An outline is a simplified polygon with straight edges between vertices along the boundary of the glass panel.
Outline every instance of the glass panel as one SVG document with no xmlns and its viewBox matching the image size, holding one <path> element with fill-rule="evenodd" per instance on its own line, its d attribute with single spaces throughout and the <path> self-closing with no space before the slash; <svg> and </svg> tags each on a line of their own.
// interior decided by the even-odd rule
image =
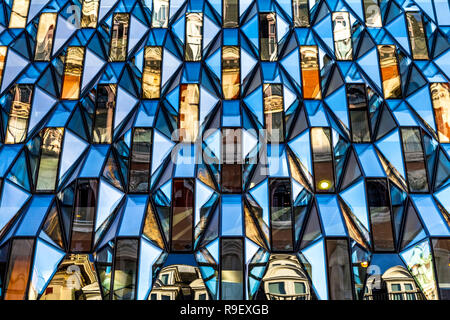
<svg viewBox="0 0 450 320">
<path fill-rule="evenodd" d="M 148 192 L 148 185 L 150 170 L 151 151 L 152 139 L 152 128 L 134 128 L 130 160 L 130 168 L 129 191 L 132 192 Z"/>
<path fill-rule="evenodd" d="M 222 49 L 222 87 L 224 99 L 238 99 L 240 91 L 240 58 L 239 47 L 233 46 L 224 46 Z"/>
<path fill-rule="evenodd" d="M 144 68 L 142 76 L 142 83 L 143 99 L 159 99 L 160 97 L 161 74 L 162 58 L 162 47 L 146 47 L 144 57 Z"/>
<path fill-rule="evenodd" d="M 450 88 L 449 83 L 431 83 L 430 86 L 431 95 L 438 134 L 439 140 L 442 143 L 446 143 L 450 142 L 450 113 L 448 109 L 450 105 Z"/>
<path fill-rule="evenodd" d="M 331 137 L 331 133 L 329 128 L 311 128 L 311 143 L 313 155 L 313 164 L 314 176 L 316 191 L 320 193 L 327 192 L 334 192 L 334 178 Z"/>
<path fill-rule="evenodd" d="M 242 191 L 242 135 L 242 129 L 223 128 L 222 131 L 222 159 L 221 182 L 222 192 L 227 193 L 234 193 Z"/>
<path fill-rule="evenodd" d="M 56 26 L 57 13 L 50 13 L 46 12 L 41 14 L 39 19 L 39 23 L 37 31 L 36 40 L 35 54 L 34 59 L 37 61 L 49 61 L 51 57 L 51 53 L 53 46 L 53 39 Z"/>
<path fill-rule="evenodd" d="M 32 85 L 22 84 L 17 84 L 11 89 L 10 94 L 12 98 L 8 122 L 5 139 L 5 144 L 11 144 L 20 143 L 25 141 L 27 134 L 28 126 L 28 122 L 30 114 L 31 102 L 33 87 Z"/>
<path fill-rule="evenodd" d="M 30 0 L 13 0 L 12 8 L 11 13 L 9 24 L 9 28 L 25 28 L 27 23 L 28 12 L 30 3 Z"/>
<path fill-rule="evenodd" d="M 302 294 L 306 293 L 306 288 L 305 283 L 301 282 L 296 282 L 294 283 L 295 287 L 295 293 L 298 294 Z"/>
<path fill-rule="evenodd" d="M 226 28 L 235 28 L 239 26 L 239 0 L 223 0 L 223 27 Z"/>
<path fill-rule="evenodd" d="M 263 88 L 264 90 L 264 105 L 265 125 L 267 137 L 268 142 L 273 142 L 275 143 L 284 142 L 284 130 L 283 97 L 283 89 L 281 84 L 264 84 Z"/>
<path fill-rule="evenodd" d="M 309 19 L 309 9 L 308 0 L 292 0 L 293 15 L 294 27 L 308 27 L 310 26 Z"/>
<path fill-rule="evenodd" d="M 220 261 L 222 266 L 221 271 L 221 300 L 238 300 L 243 299 L 244 287 L 244 263 L 243 240 L 239 238 L 221 238 L 221 257 Z"/>
<path fill-rule="evenodd" d="M 116 84 L 102 84 L 97 87 L 96 103 L 95 116 L 93 130 L 93 143 L 111 143 L 113 135 L 113 129 L 114 113 L 116 101 Z"/>
<path fill-rule="evenodd" d="M 290 179 L 277 179 L 269 178 L 269 192 L 271 227 L 272 251 L 293 251 L 293 237 L 292 216 L 291 197 L 292 199 L 291 190 L 291 184 Z"/>
<path fill-rule="evenodd" d="M 180 142 L 194 142 L 197 138 L 199 126 L 199 88 L 198 84 L 180 84 L 180 98 L 179 121 L 179 138 Z"/>
<path fill-rule="evenodd" d="M 29 275 L 31 267 L 31 263 L 34 244 L 34 239 L 14 239 L 12 243 L 7 276 L 5 283 L 5 291 L 4 300 L 24 300 L 26 296 L 27 286 L 29 279 Z"/>
<path fill-rule="evenodd" d="M 356 143 L 361 143 L 370 142 L 370 138 L 371 134 L 370 131 L 368 110 L 366 98 L 365 84 L 347 84 L 347 94 L 348 104 L 350 116 L 350 122 L 352 137 L 352 141 Z"/>
<path fill-rule="evenodd" d="M 403 145 L 403 150 L 405 161 L 408 181 L 410 192 L 427 192 L 428 188 L 427 175 L 425 167 L 425 162 L 420 132 L 418 128 L 401 128 L 401 133 Z"/>
<path fill-rule="evenodd" d="M 41 154 L 40 158 L 38 176 L 36 186 L 36 191 L 53 191 L 56 187 L 59 159 L 61 151 L 64 128 L 44 128 L 42 135 Z"/>
<path fill-rule="evenodd" d="M 380 7 L 379 8 L 378 0 L 363 0 L 364 9 L 366 26 L 368 27 L 375 28 L 380 28 L 382 27 L 382 23 Z"/>
<path fill-rule="evenodd" d="M 390 209 L 390 201 L 387 186 L 387 181 L 384 179 L 367 179 L 366 181 L 369 210 L 374 250 L 379 251 L 394 251 L 395 247 L 394 242 L 392 224 L 392 219 Z"/>
<path fill-rule="evenodd" d="M 128 34 L 129 24 L 129 14 L 125 13 L 115 13 L 113 17 L 113 21 L 111 37 L 110 50 L 110 61 L 125 61 L 127 57 Z"/>
<path fill-rule="evenodd" d="M 318 50 L 317 46 L 300 46 L 301 68 L 302 77 L 303 97 L 305 99 L 321 99 L 320 79 L 318 57 Z"/>
<path fill-rule="evenodd" d="M 92 243 L 94 224 L 95 211 L 97 199 L 97 180 L 92 179 L 90 180 L 79 180 L 77 186 L 75 197 L 75 203 L 72 227 L 72 234 L 70 246 L 72 252 L 87 252 L 92 250 Z"/>
<path fill-rule="evenodd" d="M 186 13 L 186 34 L 185 57 L 185 61 L 201 61 L 202 57 L 202 40 L 203 18 L 203 13 Z"/>
<path fill-rule="evenodd" d="M 63 78 L 62 91 L 61 99 L 75 100 L 79 98 L 80 91 L 81 75 L 82 77 L 84 55 L 85 49 L 82 47 L 68 47 L 67 52 L 65 65 Z"/>
<path fill-rule="evenodd" d="M 114 284 L 113 289 L 114 291 L 113 300 L 130 300 L 135 299 L 136 282 L 137 274 L 138 250 L 138 239 L 118 239 L 115 255 Z"/>
<path fill-rule="evenodd" d="M 97 26 L 98 13 L 99 5 L 99 0 L 83 0 L 82 7 L 81 28 L 96 28 Z"/>
<path fill-rule="evenodd" d="M 422 17 L 422 15 L 418 12 L 405 12 L 408 26 L 409 38 L 411 46 L 412 54 L 414 59 L 423 59 L 428 60 L 428 53 L 426 39 Z"/>
<path fill-rule="evenodd" d="M 440 295 L 440 299 L 445 300 L 450 300 L 450 239 L 432 239 L 433 246 L 433 250 L 434 254 L 437 277 L 439 288 Z"/>
<path fill-rule="evenodd" d="M 168 27 L 169 15 L 169 0 L 153 0 L 152 24 L 153 29 L 154 28 L 166 28 Z"/>
<path fill-rule="evenodd" d="M 330 299 L 333 300 L 352 300 L 352 289 L 350 267 L 350 263 L 347 240 L 327 240 L 326 245 L 328 268 Z"/>
<path fill-rule="evenodd" d="M 392 284 L 391 286 L 391 290 L 394 292 L 402 291 L 401 290 L 401 285 L 399 284 Z"/>
<path fill-rule="evenodd" d="M 351 30 L 349 14 L 348 12 L 333 12 L 332 15 L 333 27 L 333 31 L 335 51 L 335 55 L 337 60 L 352 60 L 352 45 Z"/>
<path fill-rule="evenodd" d="M 5 66 L 5 59 L 6 61 L 7 48 L 9 47 L 5 46 L 0 46 L 0 83 L 1 85 L 3 75 L 3 71 Z"/>
<path fill-rule="evenodd" d="M 276 13 L 260 13 L 259 15 L 260 49 L 260 57 L 262 61 L 277 61 L 277 38 L 276 17 Z"/>
<path fill-rule="evenodd" d="M 271 282 L 273 283 L 269 283 L 269 293 L 276 294 L 286 294 L 285 285 L 285 283 L 283 282 Z"/>
<path fill-rule="evenodd" d="M 194 202 L 194 179 L 181 179 L 173 179 L 172 202 L 171 238 L 171 247 L 173 251 L 191 251 L 193 244 Z"/>
<path fill-rule="evenodd" d="M 394 45 L 378 45 L 377 48 L 378 48 L 380 64 L 381 74 L 381 78 L 383 83 L 383 87 L 384 95 L 385 99 L 392 99 L 401 98 L 402 94 L 401 89 L 401 82 L 396 54 L 396 50 Z"/>
</svg>

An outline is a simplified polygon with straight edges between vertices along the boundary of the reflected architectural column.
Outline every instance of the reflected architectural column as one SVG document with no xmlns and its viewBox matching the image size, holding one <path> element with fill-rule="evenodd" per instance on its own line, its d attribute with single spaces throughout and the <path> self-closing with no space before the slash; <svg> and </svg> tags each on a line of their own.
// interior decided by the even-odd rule
<svg viewBox="0 0 450 320">
<path fill-rule="evenodd" d="M 244 272 L 245 268 L 244 257 L 244 243 L 242 238 L 234 238 L 222 237 L 220 240 L 220 249 L 221 255 L 220 259 L 221 263 L 220 276 L 221 300 L 242 300 L 244 297 L 244 291 L 245 287 L 244 282 Z"/>
<path fill-rule="evenodd" d="M 10 108 L 8 121 L 5 136 L 5 144 L 13 144 L 25 142 L 27 136 L 31 106 L 31 102 L 33 91 L 33 85 L 29 84 L 16 84 L 11 89 L 8 96 L 10 100 Z"/>
<path fill-rule="evenodd" d="M 117 89 L 115 84 L 99 84 L 97 88 L 96 97 L 96 104 L 94 120 L 93 131 L 93 143 L 101 144 L 105 143 L 109 144 L 112 143 L 113 134 L 114 116 L 115 109 L 116 103 L 116 89 Z"/>
<path fill-rule="evenodd" d="M 171 226 L 171 250 L 177 252 L 187 251 L 189 252 L 193 250 L 194 209 L 195 182 L 193 178 L 174 178 L 172 182 L 172 203 Z"/>
<path fill-rule="evenodd" d="M 185 52 L 185 61 L 193 62 L 202 60 L 202 55 L 203 21 L 203 13 L 191 12 L 186 13 Z"/>
<path fill-rule="evenodd" d="M 53 43 L 54 35 L 56 27 L 57 13 L 44 12 L 40 15 L 38 27 L 36 37 L 36 42 L 34 60 L 37 61 L 50 61 L 52 51 L 53 47 Z"/>
<path fill-rule="evenodd" d="M 293 220 L 291 183 L 289 178 L 269 178 L 269 192 L 270 214 L 270 227 L 271 235 L 272 251 L 277 252 L 288 252 L 293 251 Z"/>
<path fill-rule="evenodd" d="M 334 171 L 332 148 L 331 128 L 323 127 L 315 127 L 311 129 L 311 139 L 312 155 L 314 176 L 314 180 L 316 192 L 321 193 L 334 192 L 335 188 Z"/>
<path fill-rule="evenodd" d="M 127 57 L 128 42 L 129 24 L 130 15 L 127 13 L 115 13 L 113 16 L 113 22 L 111 32 L 110 52 L 109 55 L 111 61 L 116 62 L 125 61 Z"/>
<path fill-rule="evenodd" d="M 276 18 L 276 13 L 271 12 L 269 13 L 260 13 L 259 16 L 260 50 L 260 59 L 263 61 L 276 61 L 278 57 L 277 51 L 278 49 L 277 45 L 278 43 L 277 37 Z"/>
</svg>

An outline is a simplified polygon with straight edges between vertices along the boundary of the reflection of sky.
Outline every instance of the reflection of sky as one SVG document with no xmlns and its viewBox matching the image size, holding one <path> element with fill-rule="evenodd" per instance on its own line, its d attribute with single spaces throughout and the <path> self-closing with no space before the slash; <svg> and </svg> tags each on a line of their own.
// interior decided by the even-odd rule
<svg viewBox="0 0 450 320">
<path fill-rule="evenodd" d="M 403 267 L 404 267 L 404 265 L 398 254 L 375 254 L 372 256 L 371 265 L 370 263 L 371 268 L 375 268 L 370 270 L 369 274 L 371 274 L 375 271 L 377 273 L 383 274 L 386 270 L 392 267 L 399 265 Z M 375 270 L 376 267 L 380 267 L 379 272 L 376 268 Z"/>
<path fill-rule="evenodd" d="M 169 254 L 163 266 L 164 267 L 172 265 L 181 264 L 197 267 L 197 263 L 195 259 L 193 254 Z"/>
</svg>

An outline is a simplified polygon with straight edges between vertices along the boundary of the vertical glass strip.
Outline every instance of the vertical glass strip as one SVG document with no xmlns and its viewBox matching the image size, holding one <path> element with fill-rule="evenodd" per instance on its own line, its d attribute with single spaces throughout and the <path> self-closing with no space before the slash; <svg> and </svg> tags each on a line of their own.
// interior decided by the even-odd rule
<svg viewBox="0 0 450 320">
<path fill-rule="evenodd" d="M 350 263 L 348 244 L 347 240 L 343 239 L 332 239 L 326 241 L 326 245 L 328 270 L 328 276 L 330 300 L 351 300 L 353 296 L 352 290 Z"/>
<path fill-rule="evenodd" d="M 82 253 L 91 251 L 93 238 L 94 224 L 98 189 L 97 187 L 98 183 L 96 179 L 80 179 L 77 185 L 75 197 L 75 204 L 72 225 L 72 230 L 70 246 L 70 251 L 74 253 Z"/>
<path fill-rule="evenodd" d="M 51 13 L 45 12 L 40 15 L 36 38 L 36 44 L 34 60 L 39 61 L 49 61 L 51 57 L 51 54 L 53 46 L 53 41 L 56 25 L 57 13 Z"/>
<path fill-rule="evenodd" d="M 169 17 L 169 0 L 153 0 L 152 24 L 152 28 L 166 28 L 168 27 Z"/>
<path fill-rule="evenodd" d="M 194 179 L 188 178 L 177 178 L 173 179 L 172 202 L 171 237 L 171 249 L 174 251 L 191 251 L 193 248 L 193 233 L 194 211 Z"/>
<path fill-rule="evenodd" d="M 28 84 L 17 84 L 11 89 L 10 94 L 12 98 L 5 139 L 5 144 L 11 144 L 20 143 L 25 141 L 27 134 L 29 117 L 30 115 L 31 103 L 33 88 L 33 86 Z"/>
<path fill-rule="evenodd" d="M 179 121 L 179 138 L 180 142 L 194 142 L 197 138 L 199 127 L 199 88 L 198 84 L 180 84 L 180 98 Z"/>
<path fill-rule="evenodd" d="M 130 161 L 130 165 L 129 192 L 148 192 L 148 185 L 150 173 L 152 137 L 152 128 L 143 128 L 135 127 L 133 133 Z"/>
<path fill-rule="evenodd" d="M 266 128 L 268 142 L 279 143 L 284 141 L 284 132 L 283 93 L 283 89 L 281 84 L 263 84 L 264 96 L 264 102 L 265 130 Z"/>
<path fill-rule="evenodd" d="M 82 7 L 81 28 L 96 28 L 97 26 L 98 15 L 99 7 L 99 0 L 83 0 Z"/>
<path fill-rule="evenodd" d="M 6 46 L 0 46 L 0 86 L 1 84 L 3 75 L 3 71 L 5 67 L 6 58 L 7 52 L 8 47 Z"/>
<path fill-rule="evenodd" d="M 239 238 L 221 238 L 221 272 L 220 276 L 221 286 L 221 300 L 240 300 L 244 298 L 244 267 L 245 269 L 244 260 L 244 248 L 243 239 Z"/>
<path fill-rule="evenodd" d="M 240 56 L 239 47 L 235 46 L 224 46 L 222 49 L 222 87 L 224 98 L 225 100 L 237 99 L 239 98 L 240 88 Z"/>
<path fill-rule="evenodd" d="M 113 21 L 111 38 L 110 51 L 110 60 L 114 62 L 119 61 L 125 61 L 127 57 L 128 36 L 129 26 L 129 13 L 115 13 L 113 16 Z"/>
<path fill-rule="evenodd" d="M 449 110 L 450 102 L 450 87 L 449 83 L 430 83 L 430 89 L 433 107 L 438 136 L 441 143 L 450 143 L 450 114 Z"/>
<path fill-rule="evenodd" d="M 335 55 L 337 60 L 352 60 L 352 45 L 351 30 L 349 14 L 348 12 L 332 12 L 333 30 L 334 43 L 335 51 Z"/>
<path fill-rule="evenodd" d="M 428 188 L 427 175 L 425 165 L 425 161 L 420 131 L 416 126 L 411 128 L 401 128 L 401 133 L 403 145 L 403 151 L 405 160 L 408 184 L 410 192 L 428 192 Z"/>
<path fill-rule="evenodd" d="M 273 178 L 269 178 L 269 192 L 270 210 L 272 251 L 293 251 L 293 237 L 291 197 L 291 184 L 290 179 Z"/>
<path fill-rule="evenodd" d="M 30 0 L 13 0 L 12 8 L 11 13 L 9 24 L 9 28 L 25 28 L 27 23 L 28 12 L 30 4 Z"/>
<path fill-rule="evenodd" d="M 379 58 L 380 62 L 381 76 L 383 86 L 384 98 L 387 99 L 394 99 L 401 98 L 402 94 L 401 89 L 401 81 L 399 72 L 398 67 L 398 63 L 396 55 L 396 49 L 394 45 L 378 45 Z"/>
<path fill-rule="evenodd" d="M 61 99 L 73 100 L 77 100 L 79 98 L 81 81 L 85 48 L 81 47 L 68 47 L 67 52 L 65 65 L 63 78 L 62 91 Z"/>
<path fill-rule="evenodd" d="M 363 0 L 364 9 L 366 26 L 372 28 L 380 28 L 382 27 L 382 23 L 381 12 L 378 2 L 378 0 Z"/>
<path fill-rule="evenodd" d="M 276 17 L 276 13 L 260 13 L 259 15 L 260 49 L 260 59 L 263 61 L 277 61 L 277 38 Z"/>
<path fill-rule="evenodd" d="M 64 128 L 55 128 L 45 128 L 42 133 L 41 153 L 36 187 L 36 191 L 53 191 L 56 187 L 58 168 L 64 132 Z"/>
<path fill-rule="evenodd" d="M 309 7 L 308 0 L 292 0 L 293 17 L 294 27 L 308 27 L 310 26 L 309 19 Z"/>
<path fill-rule="evenodd" d="M 388 191 L 387 180 L 385 179 L 367 179 L 366 181 L 368 202 L 369 211 L 374 249 L 376 251 L 394 251 L 395 249 L 392 225 L 392 219 L 390 209 L 390 200 Z"/>
<path fill-rule="evenodd" d="M 161 74 L 162 62 L 162 48 L 155 46 L 149 46 L 145 48 L 144 59 L 144 68 L 142 77 L 142 81 L 143 99 L 159 99 L 160 97 Z"/>
<path fill-rule="evenodd" d="M 350 118 L 350 122 L 352 141 L 356 143 L 366 143 L 370 142 L 371 138 L 371 134 L 369 122 L 369 116 L 366 95 L 365 84 L 347 84 L 347 95 Z"/>
<path fill-rule="evenodd" d="M 203 20 L 203 14 L 201 13 L 191 12 L 186 14 L 186 26 L 185 57 L 185 61 L 202 61 L 202 42 Z"/>
<path fill-rule="evenodd" d="M 223 0 L 223 27 L 226 28 L 235 28 L 239 27 L 239 0 Z"/>
<path fill-rule="evenodd" d="M 450 239 L 440 238 L 442 239 L 434 239 L 432 240 L 435 263 L 436 273 L 439 287 L 440 299 L 443 300 L 450 300 Z"/>
<path fill-rule="evenodd" d="M 224 193 L 237 193 L 242 192 L 242 130 L 233 128 L 222 128 L 222 150 L 221 148 L 222 155 L 221 182 L 221 191 Z"/>
<path fill-rule="evenodd" d="M 138 239 L 118 239 L 115 255 L 115 261 L 113 293 L 113 300 L 131 300 L 135 299 L 137 275 L 138 249 Z"/>
<path fill-rule="evenodd" d="M 113 135 L 113 127 L 114 113 L 116 101 L 116 84 L 102 84 L 97 86 L 96 105 L 94 122 L 93 131 L 93 143 L 111 143 Z"/>
<path fill-rule="evenodd" d="M 316 128 L 311 128 L 311 144 L 313 156 L 313 164 L 314 176 L 316 192 L 320 193 L 329 192 L 334 192 L 334 177 L 333 164 L 332 149 L 331 132 L 329 128 L 314 127 Z"/>
<path fill-rule="evenodd" d="M 34 240 L 32 239 L 15 239 L 12 241 L 11 254 L 9 261 L 7 276 L 5 283 L 5 289 L 6 287 L 4 298 L 6 300 L 23 300 L 26 298 L 26 294 L 33 254 Z"/>
<path fill-rule="evenodd" d="M 320 76 L 319 69 L 318 54 L 318 50 L 317 46 L 300 46 L 301 71 L 302 75 L 303 99 L 321 99 Z"/>
<path fill-rule="evenodd" d="M 428 60 L 428 54 L 426 37 L 424 29 L 423 21 L 422 16 L 420 12 L 406 12 L 406 18 L 408 27 L 409 37 L 413 59 L 422 60 Z"/>
</svg>

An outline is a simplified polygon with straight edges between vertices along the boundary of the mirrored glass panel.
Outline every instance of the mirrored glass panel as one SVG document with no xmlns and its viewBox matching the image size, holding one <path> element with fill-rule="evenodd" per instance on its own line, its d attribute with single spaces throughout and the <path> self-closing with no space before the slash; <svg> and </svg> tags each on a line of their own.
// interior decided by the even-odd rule
<svg viewBox="0 0 450 320">
<path fill-rule="evenodd" d="M 129 25 L 129 20 L 130 16 L 126 13 L 115 13 L 113 17 L 113 22 L 111 32 L 110 52 L 109 56 L 111 61 L 122 61 L 126 60 L 127 56 L 128 39 Z"/>
<path fill-rule="evenodd" d="M 203 13 L 195 13 L 191 12 L 186 14 L 186 28 L 185 51 L 185 61 L 201 61 L 202 57 L 203 20 Z"/>
<path fill-rule="evenodd" d="M 303 99 L 321 99 L 321 93 L 320 78 L 318 56 L 318 50 L 317 46 L 300 46 L 300 53 L 301 69 L 302 81 Z"/>
<path fill-rule="evenodd" d="M 81 28 L 95 28 L 97 27 L 97 23 L 99 7 L 99 1 L 101 0 L 83 0 L 82 6 L 81 19 Z"/>
<path fill-rule="evenodd" d="M 53 41 L 56 25 L 57 14 L 53 13 L 45 12 L 40 15 L 37 33 L 36 36 L 36 41 L 35 54 L 34 59 L 37 61 L 49 61 L 51 57 L 51 54 L 53 46 Z"/>
<path fill-rule="evenodd" d="M 242 130 L 230 128 L 222 128 L 222 146 L 221 150 L 222 154 L 221 187 L 222 192 L 229 193 L 234 193 L 242 191 L 242 141 Z"/>
<path fill-rule="evenodd" d="M 446 143 L 450 142 L 450 114 L 449 110 L 450 102 L 450 88 L 449 83 L 432 83 L 430 85 L 431 97 L 433 106 L 435 121 L 437 129 L 438 138 L 441 143 Z"/>
<path fill-rule="evenodd" d="M 271 178 L 269 181 L 270 218 L 272 250 L 276 252 L 281 251 L 293 251 L 293 224 L 291 183 L 289 179 Z"/>
<path fill-rule="evenodd" d="M 398 68 L 398 63 L 396 53 L 396 49 L 394 45 L 379 45 L 378 48 L 381 76 L 383 86 L 383 90 L 385 99 L 397 99 L 402 97 L 401 84 L 401 80 Z"/>
<path fill-rule="evenodd" d="M 129 187 L 129 192 L 148 192 L 148 184 L 150 176 L 151 155 L 152 137 L 152 128 L 141 128 L 135 127 L 133 131 L 131 154 L 130 158 Z"/>
<path fill-rule="evenodd" d="M 9 28 L 25 28 L 27 23 L 28 13 L 29 8 L 30 4 L 30 0 L 13 0 L 12 5 L 10 18 L 9 23 Z"/>
<path fill-rule="evenodd" d="M 5 144 L 12 144 L 24 142 L 27 136 L 28 125 L 31 108 L 31 102 L 33 90 L 33 86 L 25 84 L 17 84 L 11 89 L 9 94 L 12 100 L 11 103 L 6 133 L 5 138 Z"/>
<path fill-rule="evenodd" d="M 279 143 L 284 141 L 284 124 L 283 89 L 281 84 L 263 84 L 264 96 L 264 112 L 265 126 L 267 137 L 268 142 Z"/>
<path fill-rule="evenodd" d="M 143 99 L 158 99 L 160 96 L 161 74 L 162 60 L 162 47 L 156 47 L 150 46 L 145 48 L 144 59 L 144 67 L 142 77 L 142 85 Z"/>
<path fill-rule="evenodd" d="M 292 4 L 293 16 L 294 27 L 308 27 L 310 26 L 309 19 L 309 7 L 308 0 L 292 0 Z"/>
<path fill-rule="evenodd" d="M 62 88 L 61 99 L 74 100 L 78 99 L 80 92 L 81 79 L 83 70 L 83 64 L 84 58 L 85 48 L 81 47 L 68 47 L 65 62 Z"/>
<path fill-rule="evenodd" d="M 199 124 L 199 88 L 198 84 L 180 84 L 180 95 L 179 120 L 179 138 L 180 142 L 194 142 L 198 136 Z"/>
<path fill-rule="evenodd" d="M 239 47 L 235 46 L 222 46 L 222 87 L 224 98 L 228 100 L 233 99 L 238 99 L 240 91 L 240 56 Z"/>
<path fill-rule="evenodd" d="M 334 45 L 336 58 L 339 60 L 352 60 L 352 45 L 351 30 L 349 14 L 348 12 L 332 12 L 333 29 Z"/>
<path fill-rule="evenodd" d="M 419 60 L 428 60 L 428 55 L 427 42 L 425 33 L 424 28 L 422 16 L 419 12 L 405 12 L 408 27 L 409 37 L 413 58 Z"/>
<path fill-rule="evenodd" d="M 239 0 L 222 0 L 223 6 L 223 27 L 226 28 L 235 28 L 239 26 Z"/>
<path fill-rule="evenodd" d="M 115 254 L 113 294 L 112 300 L 133 300 L 135 296 L 137 277 L 138 247 L 138 239 L 118 239 L 117 241 Z"/>
<path fill-rule="evenodd" d="M 331 133 L 329 128 L 321 128 L 317 127 L 315 128 L 311 128 L 311 141 L 314 177 L 316 192 L 323 193 L 334 191 L 334 174 L 333 163 L 332 148 Z"/>
<path fill-rule="evenodd" d="M 239 238 L 221 238 L 221 272 L 220 276 L 221 282 L 221 300 L 236 300 L 243 299 L 244 295 L 244 270 L 245 266 L 244 261 L 244 252 L 243 239 Z"/>
<path fill-rule="evenodd" d="M 172 251 L 191 251 L 193 245 L 194 201 L 194 179 L 188 179 L 177 178 L 173 179 L 172 194 L 172 207 L 171 230 L 171 247 Z"/>
<path fill-rule="evenodd" d="M 5 287 L 4 300 L 25 300 L 31 270 L 32 256 L 34 245 L 34 239 L 13 239 L 11 247 L 11 254 L 7 271 L 7 275 L 5 283 Z"/>
<path fill-rule="evenodd" d="M 259 13 L 259 22 L 260 44 L 260 59 L 263 61 L 277 61 L 277 37 L 276 14 L 274 13 Z"/>
<path fill-rule="evenodd" d="M 166 28 L 168 27 L 169 17 L 169 0 L 153 0 L 152 22 L 152 27 L 155 28 Z"/>
<path fill-rule="evenodd" d="M 365 22 L 367 27 L 372 28 L 380 28 L 382 27 L 382 23 L 381 12 L 379 5 L 378 0 L 363 0 L 364 11 L 365 15 Z"/>
<path fill-rule="evenodd" d="M 412 128 L 401 128 L 401 132 L 403 148 L 403 152 L 405 160 L 408 184 L 411 192 L 428 192 L 428 184 L 426 168 L 421 136 L 419 129 L 416 127 Z"/>
<path fill-rule="evenodd" d="M 58 167 L 61 151 L 64 132 L 64 128 L 44 128 L 41 137 L 42 140 L 41 145 L 41 152 L 36 187 L 36 191 L 53 191 L 56 187 Z"/>
<path fill-rule="evenodd" d="M 366 94 L 366 89 L 364 84 L 347 84 L 347 95 L 350 118 L 350 122 L 352 141 L 356 143 L 365 143 L 370 142 L 371 138 L 371 128 L 369 124 L 369 114 L 367 105 Z"/>
<path fill-rule="evenodd" d="M 96 105 L 94 122 L 93 131 L 93 143 L 112 143 L 113 129 L 114 113 L 116 101 L 116 84 L 102 84 L 97 86 L 96 101 Z"/>
</svg>

